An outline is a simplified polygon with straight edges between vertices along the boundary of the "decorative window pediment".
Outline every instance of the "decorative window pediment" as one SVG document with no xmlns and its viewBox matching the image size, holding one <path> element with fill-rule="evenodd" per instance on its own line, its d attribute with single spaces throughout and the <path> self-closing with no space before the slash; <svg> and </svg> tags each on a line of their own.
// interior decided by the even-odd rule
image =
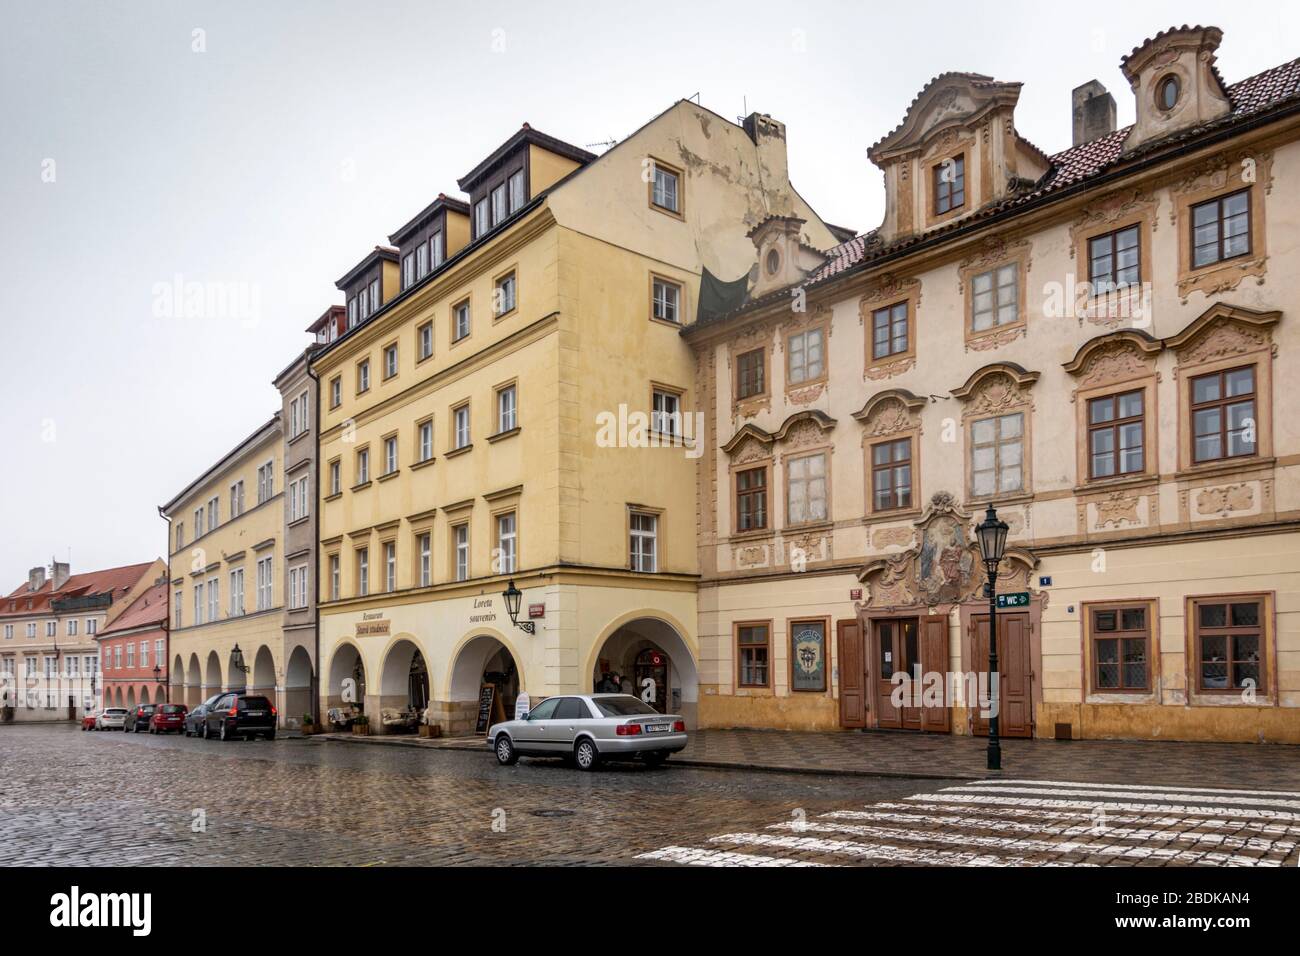
<svg viewBox="0 0 1300 956">
<path fill-rule="evenodd" d="M 860 411 L 853 413 L 852 417 L 864 425 L 864 440 L 878 438 L 918 428 L 920 423 L 919 412 L 927 403 L 927 399 L 917 396 L 905 389 L 890 389 L 876 393 L 870 398 Z"/>
<path fill-rule="evenodd" d="M 1274 350 L 1271 328 L 1281 319 L 1281 311 L 1260 312 L 1251 309 L 1216 303 L 1195 319 L 1180 332 L 1163 340 L 1164 346 L 1175 350 L 1180 365 L 1197 364 L 1262 350 Z"/>
<path fill-rule="evenodd" d="M 1015 363 L 1001 362 L 984 366 L 973 373 L 962 386 L 951 390 L 951 394 L 967 406 L 965 415 L 997 413 L 1004 410 L 1030 404 L 1029 390 L 1038 379 L 1041 373 L 1028 371 Z"/>
</svg>

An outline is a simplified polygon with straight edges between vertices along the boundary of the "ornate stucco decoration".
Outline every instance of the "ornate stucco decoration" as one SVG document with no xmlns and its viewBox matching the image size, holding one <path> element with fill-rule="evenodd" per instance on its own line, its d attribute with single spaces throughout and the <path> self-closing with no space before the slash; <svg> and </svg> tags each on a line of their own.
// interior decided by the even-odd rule
<svg viewBox="0 0 1300 956">
<path fill-rule="evenodd" d="M 1153 231 L 1159 226 L 1156 217 L 1158 200 L 1142 189 L 1128 189 L 1110 193 L 1088 204 L 1070 226 L 1070 257 L 1086 263 L 1086 251 L 1083 247 L 1083 242 L 1088 236 L 1106 232 L 1133 218 L 1141 218 L 1150 223 Z M 1087 275 L 1078 276 L 1079 283 L 1087 279 Z"/>
<path fill-rule="evenodd" d="M 1028 274 L 1032 266 L 1031 245 L 1027 240 L 1009 241 L 1003 236 L 994 236 L 984 241 L 973 253 L 962 260 L 958 266 L 958 293 L 965 298 L 963 309 L 966 350 L 984 351 L 993 350 L 1027 334 L 1027 306 Z M 966 295 L 973 278 L 984 272 L 1012 264 L 1017 265 L 1017 297 L 1018 315 L 1015 321 L 978 331 L 974 329 L 973 296 Z"/>
<path fill-rule="evenodd" d="M 984 366 L 972 374 L 962 386 L 951 390 L 951 395 L 966 404 L 965 415 L 986 415 L 995 414 L 1028 405 L 1032 409 L 1029 392 L 1041 373 L 1028 371 L 1015 363 L 1001 362 Z"/>
<path fill-rule="evenodd" d="M 1205 489 L 1198 494 L 1196 501 L 1197 513 L 1201 515 L 1214 515 L 1225 517 L 1234 512 L 1252 511 L 1255 503 L 1255 490 L 1250 484 L 1239 483 L 1230 485 Z"/>
<path fill-rule="evenodd" d="M 934 611 L 961 602 L 982 599 L 985 578 L 977 545 L 970 533 L 972 515 L 960 509 L 951 493 L 941 491 L 933 495 L 923 515 L 914 522 L 915 545 L 905 551 L 880 557 L 867 563 L 857 577 L 870 590 L 864 605 L 871 607 L 925 606 Z M 1029 590 L 1030 573 L 1037 564 L 1037 558 L 1024 548 L 1009 547 L 1000 570 L 999 585 L 1007 590 Z"/>
<path fill-rule="evenodd" d="M 790 415 L 775 432 L 768 432 L 756 424 L 746 423 L 722 446 L 722 450 L 735 464 L 770 457 L 774 445 L 781 444 L 796 448 L 823 443 L 825 434 L 835 427 L 837 420 L 819 410 L 803 410 Z"/>
<path fill-rule="evenodd" d="M 877 393 L 870 398 L 858 412 L 853 413 L 852 417 L 863 425 L 863 438 L 864 442 L 919 428 L 920 421 L 919 412 L 927 403 L 927 399 L 919 397 L 905 389 L 889 389 Z"/>
<path fill-rule="evenodd" d="M 1225 358 L 1266 350 L 1276 356 L 1276 346 L 1272 338 L 1272 328 L 1281 318 L 1281 311 L 1262 312 L 1217 302 L 1195 319 L 1180 332 L 1163 340 L 1163 345 L 1174 350 L 1180 366 L 1201 364 Z"/>
<path fill-rule="evenodd" d="M 1097 336 L 1082 345 L 1071 360 L 1062 364 L 1065 371 L 1076 378 L 1076 386 L 1070 395 L 1073 403 L 1079 391 L 1102 386 L 1118 384 L 1155 375 L 1155 360 L 1164 347 L 1163 342 L 1141 330 L 1121 330 Z"/>
</svg>

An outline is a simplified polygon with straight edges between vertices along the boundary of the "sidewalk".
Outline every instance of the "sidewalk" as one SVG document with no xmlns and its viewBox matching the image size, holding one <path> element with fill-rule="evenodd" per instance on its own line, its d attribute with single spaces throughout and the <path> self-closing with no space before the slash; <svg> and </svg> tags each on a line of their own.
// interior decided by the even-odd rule
<svg viewBox="0 0 1300 956">
<path fill-rule="evenodd" d="M 1242 789 L 1300 790 L 1300 747 L 1283 745 L 1154 741 L 1102 741 L 1002 740 L 1002 772 L 986 771 L 986 739 L 978 738 L 879 731 L 826 733 L 755 730 L 706 730 L 693 732 L 688 747 L 671 758 L 670 765 L 802 773 L 933 779 L 1026 779 Z M 358 736 L 326 733 L 311 739 L 436 749 L 467 750 L 490 754 L 482 737 L 428 739 L 406 736 Z"/>
</svg>

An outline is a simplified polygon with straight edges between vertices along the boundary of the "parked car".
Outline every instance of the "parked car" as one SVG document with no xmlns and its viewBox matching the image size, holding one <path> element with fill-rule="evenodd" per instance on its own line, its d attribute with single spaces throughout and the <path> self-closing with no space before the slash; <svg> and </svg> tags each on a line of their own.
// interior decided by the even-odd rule
<svg viewBox="0 0 1300 956">
<path fill-rule="evenodd" d="M 168 703 L 158 706 L 149 720 L 148 728 L 150 734 L 181 732 L 184 728 L 187 709 L 183 704 Z"/>
<path fill-rule="evenodd" d="M 147 729 L 149 721 L 157 706 L 152 704 L 140 704 L 128 710 L 123 729 L 127 732 L 139 733 Z"/>
<path fill-rule="evenodd" d="M 84 714 L 81 723 L 81 729 L 84 731 L 90 731 L 96 729 L 96 723 L 99 716 L 102 711 L 97 711 Z"/>
<path fill-rule="evenodd" d="M 532 708 L 524 718 L 495 724 L 489 729 L 487 739 L 501 765 L 512 765 L 521 755 L 571 757 L 581 770 L 595 770 L 603 760 L 638 759 L 655 767 L 686 746 L 688 738 L 683 718 L 678 715 L 663 715 L 633 695 L 607 693 L 550 697 Z"/>
<path fill-rule="evenodd" d="M 111 707 L 104 710 L 96 719 L 95 730 L 101 730 L 123 729 L 128 712 L 125 708 Z"/>
<path fill-rule="evenodd" d="M 224 694 L 215 701 L 204 717 L 202 736 L 228 740 L 238 737 L 247 738 L 260 735 L 271 741 L 276 736 L 277 710 L 265 696 L 231 692 Z"/>
<path fill-rule="evenodd" d="M 207 699 L 186 714 L 184 721 L 184 731 L 186 736 L 204 736 L 205 719 L 211 708 L 223 695 L 218 693 Z"/>
</svg>

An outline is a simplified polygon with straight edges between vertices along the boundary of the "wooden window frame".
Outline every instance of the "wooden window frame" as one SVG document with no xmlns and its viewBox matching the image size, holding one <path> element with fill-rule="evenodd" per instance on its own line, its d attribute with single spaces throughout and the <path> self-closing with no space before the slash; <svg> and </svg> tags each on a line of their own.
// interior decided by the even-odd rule
<svg viewBox="0 0 1300 956">
<path fill-rule="evenodd" d="M 732 625 L 732 646 L 735 651 L 734 678 L 736 689 L 742 691 L 772 691 L 774 682 L 775 649 L 773 642 L 774 621 L 770 620 L 755 620 L 735 621 Z M 767 653 L 766 667 L 766 681 L 762 683 L 745 683 L 741 680 L 744 673 L 742 646 L 757 648 L 761 646 Z M 750 629 L 759 627 L 766 628 L 766 639 L 762 646 L 753 641 L 746 645 L 741 645 L 740 636 L 742 629 Z"/>
<path fill-rule="evenodd" d="M 749 535 L 760 536 L 773 531 L 772 506 L 771 459 L 764 462 L 749 462 L 732 468 L 732 527 L 734 535 Z M 763 500 L 763 521 L 762 525 L 745 528 L 741 527 L 742 508 L 741 503 L 742 496 L 751 497 L 760 492 L 752 489 L 742 492 L 740 485 L 741 476 L 751 473 L 759 473 L 762 477 L 761 493 Z"/>
<path fill-rule="evenodd" d="M 1127 292 L 1136 286 L 1140 287 L 1146 275 L 1148 250 L 1144 249 L 1142 223 L 1132 222 L 1088 236 L 1084 241 L 1087 282 L 1093 297 Z M 1135 232 L 1136 238 L 1137 261 L 1136 265 L 1137 279 L 1120 284 L 1114 277 L 1118 272 L 1116 261 L 1116 241 L 1118 236 L 1129 231 Z M 1093 244 L 1102 240 L 1108 240 L 1110 244 L 1111 272 L 1112 277 L 1104 288 L 1099 289 L 1097 284 L 1098 280 L 1093 274 L 1093 259 L 1092 252 Z"/>
<path fill-rule="evenodd" d="M 648 156 L 651 166 L 651 174 L 647 183 L 647 200 L 649 208 L 667 216 L 680 220 L 684 220 L 685 214 L 685 174 L 683 169 L 652 156 Z M 677 208 L 674 209 L 657 204 L 654 199 L 655 173 L 659 168 L 674 175 L 677 181 Z"/>
<path fill-rule="evenodd" d="M 911 315 L 910 303 L 904 298 L 890 303 L 870 309 L 870 319 L 867 331 L 869 356 L 873 363 L 880 364 L 895 361 L 915 353 L 914 342 L 914 332 Z M 877 320 L 881 313 L 887 313 L 888 327 L 889 331 L 888 340 L 890 351 L 882 355 L 877 353 L 876 330 Z M 902 323 L 904 327 L 905 347 L 895 351 L 893 345 L 896 338 L 895 329 L 896 322 L 895 312 L 902 308 Z"/>
<path fill-rule="evenodd" d="M 782 511 L 782 529 L 801 529 L 821 526 L 831 523 L 834 517 L 832 483 L 833 445 L 825 445 L 801 450 L 797 452 L 781 455 L 782 491 L 781 497 Z M 825 459 L 824 471 L 826 516 L 796 523 L 790 520 L 790 490 L 791 486 L 790 471 L 794 462 L 821 456 Z"/>
<path fill-rule="evenodd" d="M 1147 409 L 1148 389 L 1140 385 L 1135 387 L 1113 390 L 1084 399 L 1085 447 L 1084 452 L 1087 464 L 1086 476 L 1089 483 L 1121 480 L 1149 474 L 1151 469 L 1148 457 L 1150 448 Z M 1141 432 L 1142 467 L 1131 471 L 1120 471 L 1121 460 L 1119 438 L 1121 426 L 1135 424 L 1139 425 Z M 1113 435 L 1113 452 L 1115 459 L 1115 471 L 1109 475 L 1098 475 L 1094 473 L 1093 433 L 1110 430 Z M 1142 403 L 1141 415 L 1118 418 L 1120 399 L 1135 394 L 1140 395 Z M 1111 401 L 1116 415 L 1104 423 L 1097 424 L 1092 422 L 1092 409 L 1095 403 Z"/>
<path fill-rule="evenodd" d="M 1251 226 L 1253 219 L 1252 191 L 1248 186 L 1194 203 L 1189 204 L 1188 233 L 1188 261 L 1192 270 L 1198 271 L 1219 266 L 1237 259 L 1250 256 L 1253 250 Z M 1245 251 L 1228 256 L 1224 256 L 1223 210 L 1225 201 L 1243 195 L 1246 200 L 1246 229 L 1245 234 L 1247 246 Z M 1196 264 L 1195 218 L 1197 210 L 1210 205 L 1216 206 L 1216 216 L 1215 220 L 1217 235 L 1216 241 L 1217 257 L 1207 263 Z"/>
<path fill-rule="evenodd" d="M 1259 632 L 1259 680 L 1255 690 L 1256 699 L 1254 705 L 1270 705 L 1275 701 L 1272 688 L 1277 662 L 1275 594 L 1269 591 L 1205 595 L 1188 595 L 1186 599 L 1186 649 L 1188 698 L 1190 703 L 1225 703 L 1231 701 L 1251 706 L 1240 699 L 1244 689 L 1239 687 L 1205 688 L 1202 684 L 1201 638 L 1204 634 L 1199 613 L 1200 606 L 1219 604 L 1227 605 L 1255 603 L 1259 605 L 1258 624 L 1254 629 Z M 1227 679 L 1232 680 L 1231 633 L 1248 627 L 1229 625 L 1207 629 L 1217 633 L 1211 636 L 1228 636 Z"/>
<path fill-rule="evenodd" d="M 966 445 L 965 464 L 967 501 L 983 503 L 1010 500 L 1032 496 L 1030 459 L 1032 446 L 1030 440 L 1032 405 L 1026 404 L 993 411 L 970 414 L 965 421 Z M 974 486 L 974 453 L 975 449 L 974 428 L 977 423 L 990 420 L 996 420 L 1013 415 L 1021 415 L 1021 488 L 1005 492 L 996 487 L 992 493 L 976 493 Z M 995 478 L 1000 479 L 1000 461 L 994 467 Z M 1000 439 L 994 442 L 995 449 L 1001 445 Z"/>
<path fill-rule="evenodd" d="M 968 208 L 967 196 L 966 155 L 964 151 L 943 158 L 931 164 L 931 204 L 930 209 L 931 217 L 936 220 L 947 217 L 955 212 Z M 958 167 L 958 177 L 960 181 L 961 201 L 954 203 L 950 200 L 955 191 L 956 179 L 953 184 L 946 184 L 941 177 L 946 163 L 951 162 Z M 941 185 L 948 185 L 948 208 L 939 208 Z"/>
<path fill-rule="evenodd" d="M 867 469 L 870 503 L 869 513 L 873 515 L 908 513 L 915 510 L 917 469 L 914 454 L 916 443 L 912 433 L 892 435 L 866 443 Z M 877 506 L 877 474 L 882 471 L 894 472 L 903 462 L 908 465 L 910 476 L 908 498 L 906 504 L 897 504 L 882 508 Z M 908 446 L 908 457 L 902 462 L 891 461 L 882 467 L 875 463 L 875 449 L 904 443 Z"/>
<path fill-rule="evenodd" d="M 680 330 L 685 324 L 683 320 L 687 312 L 687 296 L 685 283 L 676 278 L 655 272 L 650 272 L 648 288 L 648 313 L 650 320 Z M 678 320 L 671 320 L 655 315 L 655 283 L 659 283 L 676 288 L 678 293 L 677 304 Z"/>
<path fill-rule="evenodd" d="M 1174 224 L 1178 241 L 1179 268 L 1176 291 L 1185 304 L 1192 291 L 1200 291 L 1210 298 L 1236 288 L 1247 276 L 1261 279 L 1267 274 L 1268 262 L 1266 219 L 1266 202 L 1273 184 L 1271 151 L 1253 152 L 1227 157 L 1222 169 L 1208 172 L 1173 190 Z M 1193 266 L 1194 232 L 1194 208 L 1208 202 L 1224 199 L 1242 192 L 1247 194 L 1249 252 L 1200 266 Z"/>
<path fill-rule="evenodd" d="M 829 321 L 819 321 L 791 331 L 785 337 L 783 343 L 785 355 L 785 388 L 787 392 L 806 388 L 827 382 L 829 375 Z M 819 334 L 821 338 L 822 360 L 820 375 L 805 378 L 797 382 L 793 380 L 792 350 L 791 343 L 796 337 Z M 807 363 L 807 346 L 804 342 L 805 368 Z"/>
<path fill-rule="evenodd" d="M 1238 461 L 1249 461 L 1259 457 L 1260 441 L 1260 402 L 1259 393 L 1260 379 L 1258 363 L 1248 362 L 1188 376 L 1187 381 L 1189 418 L 1187 422 L 1190 444 L 1190 464 L 1194 467 L 1202 467 L 1220 465 Z M 1229 437 L 1227 406 L 1245 403 L 1250 401 L 1253 411 L 1252 418 L 1255 423 L 1255 436 L 1254 449 L 1246 454 L 1228 454 Z M 1196 440 L 1198 435 L 1195 421 L 1197 412 L 1218 407 L 1220 420 L 1219 436 L 1221 443 L 1221 454 L 1212 458 L 1196 459 Z M 1225 386 L 1227 375 L 1247 369 L 1251 370 L 1252 392 L 1227 397 Z M 1195 399 L 1195 388 L 1197 381 L 1216 376 L 1220 384 L 1220 398 L 1197 403 Z"/>
<path fill-rule="evenodd" d="M 1082 603 L 1084 682 L 1085 702 L 1154 701 L 1160 682 L 1160 648 L 1158 599 L 1152 598 L 1135 598 L 1123 600 L 1106 600 Z M 1143 635 L 1146 642 L 1146 684 L 1139 688 L 1116 687 L 1102 688 L 1097 678 L 1098 660 L 1095 643 L 1100 640 L 1119 640 L 1119 678 L 1123 679 L 1123 640 L 1136 640 L 1138 635 Z M 1147 623 L 1141 632 L 1123 631 L 1118 627 L 1122 622 L 1122 611 L 1142 609 Z M 1117 630 L 1108 632 L 1099 632 L 1095 626 L 1095 614 L 1110 611 L 1116 612 Z"/>
<path fill-rule="evenodd" d="M 737 403 L 748 403 L 763 399 L 770 395 L 770 384 L 768 370 L 768 353 L 766 345 L 761 345 L 736 354 L 735 365 L 733 400 Z M 742 379 L 741 360 L 759 353 L 758 369 L 762 378 L 761 389 L 757 392 L 744 395 L 740 394 Z"/>
</svg>

